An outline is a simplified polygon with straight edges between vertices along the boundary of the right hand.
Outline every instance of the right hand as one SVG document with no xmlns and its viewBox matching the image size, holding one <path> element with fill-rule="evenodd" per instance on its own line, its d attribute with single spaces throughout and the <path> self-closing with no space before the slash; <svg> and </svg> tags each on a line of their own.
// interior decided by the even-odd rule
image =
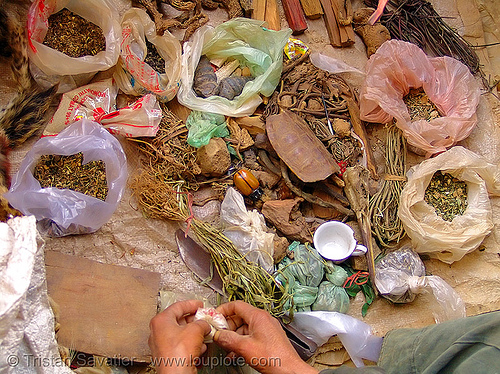
<svg viewBox="0 0 500 374">
<path fill-rule="evenodd" d="M 225 316 L 231 330 L 222 330 L 217 334 L 216 343 L 226 350 L 234 353 L 244 358 L 246 363 L 261 373 L 284 374 L 300 373 L 305 374 L 318 374 L 316 370 L 303 361 L 292 346 L 278 320 L 265 311 L 252 306 L 242 301 L 233 301 L 220 306 L 216 309 Z"/>
</svg>

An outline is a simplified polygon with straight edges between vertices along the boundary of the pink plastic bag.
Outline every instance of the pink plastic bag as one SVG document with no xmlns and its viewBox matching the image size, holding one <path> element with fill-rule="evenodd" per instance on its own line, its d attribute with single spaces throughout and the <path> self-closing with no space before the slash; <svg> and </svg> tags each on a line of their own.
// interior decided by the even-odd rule
<svg viewBox="0 0 500 374">
<path fill-rule="evenodd" d="M 366 79 L 361 91 L 360 100 L 360 111 L 361 119 L 368 122 L 385 123 L 395 119 L 397 125 L 402 131 L 410 144 L 426 151 L 428 156 L 443 151 L 469 136 L 477 122 L 476 110 L 479 102 L 480 94 L 479 85 L 466 66 L 457 60 L 449 57 L 429 58 L 417 45 L 397 40 L 391 40 L 384 43 L 369 60 L 366 67 Z M 442 116 L 429 121 L 423 120 L 411 121 L 408 111 L 403 99 L 410 89 L 422 87 L 429 98 L 436 106 Z"/>
</svg>

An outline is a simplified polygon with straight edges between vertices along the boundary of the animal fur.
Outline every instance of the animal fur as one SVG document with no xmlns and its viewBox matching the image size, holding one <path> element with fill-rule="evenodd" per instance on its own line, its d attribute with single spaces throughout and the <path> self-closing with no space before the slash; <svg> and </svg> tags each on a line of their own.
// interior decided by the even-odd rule
<svg viewBox="0 0 500 374">
<path fill-rule="evenodd" d="M 10 66 L 14 80 L 17 84 L 17 91 L 7 106 L 0 110 L 0 195 L 7 191 L 10 186 L 8 153 L 10 149 L 19 146 L 32 136 L 40 132 L 47 123 L 46 114 L 57 91 L 57 85 L 45 91 L 41 91 L 31 75 L 29 69 L 29 63 L 27 51 L 27 42 L 24 28 L 16 17 L 7 15 L 3 7 L 0 7 L 0 45 L 1 49 L 0 58 Z M 5 220 L 10 215 L 21 215 L 18 211 L 11 208 L 2 196 L 0 200 L 0 220 Z"/>
</svg>

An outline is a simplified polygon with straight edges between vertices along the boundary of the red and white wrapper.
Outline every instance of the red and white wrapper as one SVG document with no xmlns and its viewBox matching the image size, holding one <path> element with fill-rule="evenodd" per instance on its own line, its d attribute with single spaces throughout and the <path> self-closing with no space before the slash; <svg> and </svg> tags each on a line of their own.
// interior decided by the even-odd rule
<svg viewBox="0 0 500 374">
<path fill-rule="evenodd" d="M 55 136 L 68 125 L 81 119 L 88 119 L 99 123 L 105 127 L 110 133 L 127 137 L 141 137 L 156 136 L 162 116 L 162 112 L 155 96 L 151 94 L 145 95 L 126 107 L 116 110 L 116 98 L 118 90 L 114 80 L 110 78 L 75 89 L 62 95 L 61 101 L 57 110 L 44 131 L 42 136 Z"/>
</svg>

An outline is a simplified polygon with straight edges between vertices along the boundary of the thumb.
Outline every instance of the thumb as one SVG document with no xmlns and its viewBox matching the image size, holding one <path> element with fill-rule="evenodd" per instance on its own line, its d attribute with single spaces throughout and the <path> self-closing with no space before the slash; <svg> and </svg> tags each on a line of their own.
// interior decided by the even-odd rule
<svg viewBox="0 0 500 374">
<path fill-rule="evenodd" d="M 233 331 L 229 330 L 219 330 L 219 333 L 215 342 L 224 349 L 229 351 L 233 351 L 237 353 L 240 351 L 243 344 L 244 336 L 240 335 Z"/>
</svg>

